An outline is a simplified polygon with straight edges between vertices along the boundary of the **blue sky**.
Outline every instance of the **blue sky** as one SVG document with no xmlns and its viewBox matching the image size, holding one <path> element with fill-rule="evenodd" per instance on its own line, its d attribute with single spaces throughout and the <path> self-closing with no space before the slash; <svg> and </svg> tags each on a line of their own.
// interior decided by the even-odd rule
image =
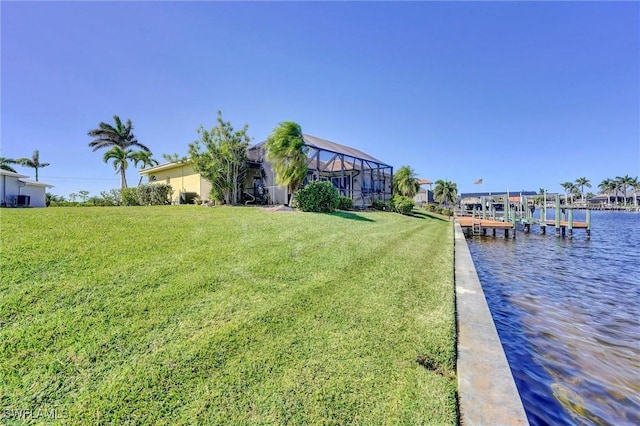
<svg viewBox="0 0 640 426">
<path fill-rule="evenodd" d="M 640 2 L 434 2 L 374 3 L 370 2 L 276 3 L 178 2 L 2 2 L 1 7 L 1 156 L 16 158 L 40 150 L 41 160 L 52 165 L 40 171 L 40 180 L 56 185 L 52 192 L 63 196 L 84 189 L 97 196 L 100 191 L 119 187 L 119 180 L 111 166 L 102 162 L 102 153 L 90 150 L 87 132 L 115 114 L 133 121 L 135 134 L 160 160 L 163 153 L 185 153 L 199 126 L 213 127 L 217 110 L 238 129 L 247 123 L 255 143 L 264 140 L 281 121 L 297 121 L 306 133 L 363 150 L 392 166 L 411 165 L 421 178 L 453 180 L 461 192 L 484 190 L 561 190 L 559 183 L 585 176 L 595 184 L 618 175 L 640 176 Z M 128 175 L 130 185 L 138 182 L 137 172 L 131 164 Z M 19 172 L 33 176 L 33 169 L 18 168 Z M 481 177 L 485 183 L 481 186 L 472 183 Z"/>
</svg>

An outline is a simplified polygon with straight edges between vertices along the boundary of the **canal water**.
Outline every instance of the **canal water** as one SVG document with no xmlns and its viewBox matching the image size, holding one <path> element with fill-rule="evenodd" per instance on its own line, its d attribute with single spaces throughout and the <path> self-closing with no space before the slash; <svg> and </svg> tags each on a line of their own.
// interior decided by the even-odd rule
<svg viewBox="0 0 640 426">
<path fill-rule="evenodd" d="M 604 425 L 640 425 L 640 214 L 621 212 L 592 212 L 592 237 L 587 241 L 584 230 L 574 230 L 574 239 L 555 237 L 550 227 L 547 235 L 540 235 L 536 226 L 529 235 L 519 231 L 516 239 L 474 237 L 467 240 L 481 283 L 531 425 Z M 584 212 L 577 211 L 574 220 L 584 221 Z M 547 214 L 553 218 L 553 209 Z"/>
</svg>

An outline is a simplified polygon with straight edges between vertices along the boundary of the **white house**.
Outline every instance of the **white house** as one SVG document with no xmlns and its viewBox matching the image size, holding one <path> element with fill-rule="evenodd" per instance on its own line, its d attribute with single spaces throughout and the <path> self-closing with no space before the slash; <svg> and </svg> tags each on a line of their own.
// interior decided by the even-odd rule
<svg viewBox="0 0 640 426">
<path fill-rule="evenodd" d="M 46 201 L 45 193 L 47 188 L 52 188 L 52 185 L 42 182 L 31 180 L 27 176 L 5 170 L 0 169 L 0 206 L 5 207 L 46 207 Z"/>
</svg>

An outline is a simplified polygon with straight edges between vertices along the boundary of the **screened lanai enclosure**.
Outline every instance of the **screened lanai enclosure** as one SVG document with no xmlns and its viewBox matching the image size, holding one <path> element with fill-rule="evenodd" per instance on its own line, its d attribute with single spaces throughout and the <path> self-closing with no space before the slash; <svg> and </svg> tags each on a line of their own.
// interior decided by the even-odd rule
<svg viewBox="0 0 640 426">
<path fill-rule="evenodd" d="M 393 167 L 359 150 L 309 135 L 303 136 L 307 160 L 308 173 L 303 185 L 313 181 L 329 181 L 338 189 L 341 195 L 351 198 L 355 207 L 369 207 L 375 199 L 386 201 L 392 198 L 392 189 Z M 263 141 L 249 148 L 247 152 L 248 160 L 248 169 L 245 181 L 245 192 L 251 197 L 268 197 L 268 202 L 272 204 L 281 204 L 287 202 L 287 189 L 276 185 L 272 168 L 267 159 Z"/>
</svg>

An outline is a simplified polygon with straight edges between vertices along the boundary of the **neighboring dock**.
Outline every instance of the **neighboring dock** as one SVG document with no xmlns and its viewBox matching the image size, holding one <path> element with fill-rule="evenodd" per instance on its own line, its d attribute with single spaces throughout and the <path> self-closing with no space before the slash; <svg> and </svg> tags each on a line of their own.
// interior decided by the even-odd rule
<svg viewBox="0 0 640 426">
<path fill-rule="evenodd" d="M 480 197 L 479 208 L 474 205 L 470 216 L 458 213 L 457 220 L 466 235 L 486 236 L 488 231 L 495 237 L 498 229 L 504 231 L 505 238 L 516 238 L 516 225 L 522 225 L 525 233 L 530 232 L 532 225 L 538 225 L 542 234 L 547 234 L 547 227 L 555 227 L 555 236 L 567 236 L 572 239 L 574 229 L 584 229 L 586 233 L 586 238 L 589 239 L 591 235 L 591 210 L 586 208 L 586 222 L 578 222 L 573 220 L 574 208 L 561 205 L 559 194 L 555 194 L 555 219 L 550 221 L 547 217 L 547 193 L 544 194 L 540 219 L 534 218 L 535 202 L 532 198 L 523 195 L 510 197 L 508 193 L 505 195 Z"/>
</svg>

